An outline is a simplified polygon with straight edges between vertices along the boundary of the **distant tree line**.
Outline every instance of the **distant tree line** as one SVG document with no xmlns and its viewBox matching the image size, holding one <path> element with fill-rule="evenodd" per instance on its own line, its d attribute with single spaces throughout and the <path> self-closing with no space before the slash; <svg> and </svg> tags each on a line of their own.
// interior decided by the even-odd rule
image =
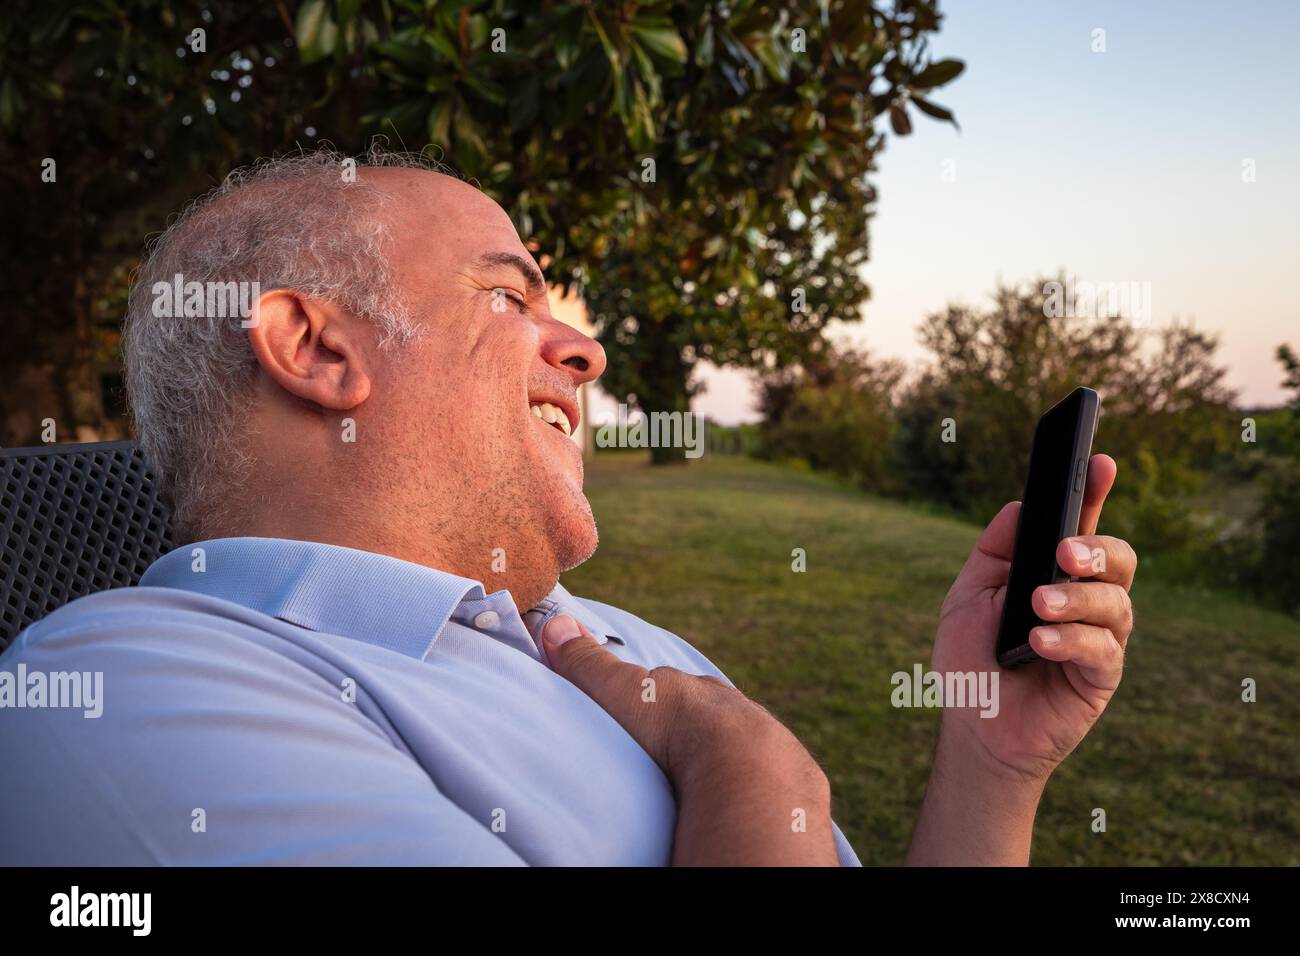
<svg viewBox="0 0 1300 956">
<path fill-rule="evenodd" d="M 1102 415 L 1094 447 L 1116 458 L 1120 472 L 1103 517 L 1103 531 L 1128 537 L 1158 573 L 1209 583 L 1227 584 L 1270 596 L 1296 612 L 1300 594 L 1300 361 L 1285 345 L 1278 352 L 1293 399 L 1288 407 L 1250 415 L 1238 408 L 1217 358 L 1218 339 L 1183 323 L 1146 330 L 1127 320 L 1049 317 L 1044 290 L 1051 279 L 998 287 L 987 309 L 953 305 L 927 319 L 920 332 L 929 359 L 910 376 L 901 364 L 827 344 L 806 362 L 769 374 L 761 385 L 761 456 L 804 459 L 876 493 L 926 501 L 982 521 L 1022 492 L 1034 428 L 1041 413 L 1079 384 L 1096 388 L 1103 398 Z"/>
</svg>

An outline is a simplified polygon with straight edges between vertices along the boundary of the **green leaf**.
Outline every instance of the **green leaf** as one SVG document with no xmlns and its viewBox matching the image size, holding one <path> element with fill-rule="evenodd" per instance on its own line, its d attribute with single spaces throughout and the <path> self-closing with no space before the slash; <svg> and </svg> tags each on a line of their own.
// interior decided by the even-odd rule
<svg viewBox="0 0 1300 956">
<path fill-rule="evenodd" d="M 453 124 L 458 148 L 465 146 L 469 146 L 480 156 L 486 153 L 486 147 L 471 116 L 468 108 L 456 109 Z"/>
<path fill-rule="evenodd" d="M 390 59 L 402 66 L 414 70 L 426 70 L 432 65 L 427 47 L 406 42 L 402 42 L 396 39 L 380 41 L 374 46 L 374 51 L 379 57 Z"/>
<path fill-rule="evenodd" d="M 450 136 L 452 109 L 452 96 L 445 96 L 431 109 L 428 119 L 429 138 L 431 142 L 444 148 L 449 144 Z"/>
<path fill-rule="evenodd" d="M 657 73 L 649 53 L 639 44 L 633 44 L 632 49 L 637 66 L 641 76 L 649 80 L 653 80 L 657 79 Z"/>
<path fill-rule="evenodd" d="M 714 36 L 712 24 L 706 26 L 696 46 L 696 60 L 700 66 L 705 67 L 712 65 L 714 58 Z"/>
<path fill-rule="evenodd" d="M 909 135 L 912 131 L 911 123 L 905 109 L 901 106 L 896 104 L 889 107 L 889 113 L 891 126 L 896 135 L 903 136 Z"/>
<path fill-rule="evenodd" d="M 557 64 L 563 70 L 567 70 L 577 61 L 580 51 L 579 38 L 583 21 L 581 9 L 574 9 L 560 16 L 551 34 Z"/>
<path fill-rule="evenodd" d="M 616 74 L 622 71 L 622 59 L 621 54 L 608 35 L 595 12 L 589 10 L 590 19 L 608 59 L 612 71 Z"/>
<path fill-rule="evenodd" d="M 338 0 L 338 24 L 341 28 L 350 22 L 356 14 L 360 6 L 360 0 Z"/>
<path fill-rule="evenodd" d="M 687 58 L 687 48 L 674 26 L 667 19 L 655 18 L 651 25 L 647 25 L 650 21 L 645 20 L 634 22 L 631 31 L 636 42 L 650 54 L 678 64 L 685 63 Z"/>
<path fill-rule="evenodd" d="M 956 129 L 961 129 L 952 112 L 947 109 L 932 103 L 918 96 L 913 95 L 910 99 L 922 113 L 936 119 L 952 123 Z"/>
<path fill-rule="evenodd" d="M 919 74 L 913 78 L 910 85 L 919 89 L 930 89 L 944 85 L 955 79 L 964 71 L 965 65 L 963 61 L 952 59 L 946 59 L 931 64 Z"/>
<path fill-rule="evenodd" d="M 481 14 L 475 14 L 469 18 L 468 33 L 471 49 L 478 49 L 486 44 L 491 31 L 491 26 L 486 17 Z"/>
<path fill-rule="evenodd" d="M 298 46 L 301 62 L 308 65 L 332 54 L 337 40 L 337 29 L 330 16 L 328 0 L 308 0 L 299 8 L 295 26 L 295 41 Z"/>
<path fill-rule="evenodd" d="M 434 28 L 423 34 L 424 41 L 447 61 L 453 64 L 458 64 L 460 60 L 460 50 L 456 43 L 439 29 Z"/>
<path fill-rule="evenodd" d="M 755 54 L 770 76 L 775 80 L 783 82 L 788 79 L 788 65 L 783 56 L 783 52 L 770 37 L 764 37 L 756 44 Z"/>
<path fill-rule="evenodd" d="M 489 102 L 499 106 L 505 106 L 508 98 L 505 88 L 488 77 L 471 74 L 465 77 L 465 84 Z"/>
<path fill-rule="evenodd" d="M 367 114 L 362 118 L 365 125 L 375 125 L 387 132 L 397 131 L 399 135 L 405 131 L 421 137 L 425 136 L 426 125 L 430 110 L 429 104 L 431 100 L 427 97 L 419 98 L 398 103 L 385 110 Z"/>
</svg>

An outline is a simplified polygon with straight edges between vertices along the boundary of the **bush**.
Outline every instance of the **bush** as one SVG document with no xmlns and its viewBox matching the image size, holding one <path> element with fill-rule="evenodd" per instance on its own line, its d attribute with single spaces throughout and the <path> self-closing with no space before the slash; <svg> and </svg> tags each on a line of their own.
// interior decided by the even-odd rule
<svg viewBox="0 0 1300 956">
<path fill-rule="evenodd" d="M 763 402 L 768 414 L 762 428 L 762 458 L 803 458 L 814 468 L 826 470 L 878 494 L 897 491 L 897 472 L 893 460 L 893 434 L 897 426 L 891 400 L 902 371 L 896 363 L 874 363 L 863 353 L 847 351 L 826 356 L 825 363 L 813 369 L 803 368 L 766 382 Z"/>
<path fill-rule="evenodd" d="M 1147 333 L 1126 322 L 1048 318 L 1040 281 L 1021 288 L 999 288 L 988 311 L 953 306 L 929 318 L 920 333 L 934 360 L 904 387 L 898 363 L 873 363 L 864 353 L 823 348 L 801 367 L 772 374 L 763 384 L 762 455 L 801 459 L 876 492 L 922 499 L 982 521 L 1022 492 L 1034 427 L 1042 411 L 1080 384 L 1097 388 L 1104 404 L 1094 449 L 1110 454 L 1120 464 L 1117 481 L 1107 500 L 1101 531 L 1126 538 L 1147 560 L 1147 572 L 1213 585 L 1241 585 L 1300 613 L 1300 361 L 1285 345 L 1277 350 L 1295 397 L 1289 407 L 1245 413 L 1233 407 L 1233 393 L 1222 384 L 1226 369 L 1216 364 L 1217 339 L 1182 324 Z M 1256 421 L 1257 442 L 1242 442 L 1243 416 Z"/>
<path fill-rule="evenodd" d="M 1262 590 L 1282 603 L 1293 613 L 1300 614 L 1300 460 L 1289 459 L 1276 462 L 1266 479 L 1264 494 L 1259 516 L 1262 533 L 1262 545 L 1256 577 Z"/>
</svg>

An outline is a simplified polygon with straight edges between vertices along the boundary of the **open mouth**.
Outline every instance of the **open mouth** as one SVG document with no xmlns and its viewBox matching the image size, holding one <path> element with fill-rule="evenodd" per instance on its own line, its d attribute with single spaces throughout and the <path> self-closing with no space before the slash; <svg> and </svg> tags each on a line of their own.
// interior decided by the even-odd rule
<svg viewBox="0 0 1300 956">
<path fill-rule="evenodd" d="M 530 412 L 536 417 L 560 431 L 566 436 L 571 436 L 573 424 L 570 419 L 570 413 L 563 408 L 549 402 L 529 402 Z"/>
</svg>

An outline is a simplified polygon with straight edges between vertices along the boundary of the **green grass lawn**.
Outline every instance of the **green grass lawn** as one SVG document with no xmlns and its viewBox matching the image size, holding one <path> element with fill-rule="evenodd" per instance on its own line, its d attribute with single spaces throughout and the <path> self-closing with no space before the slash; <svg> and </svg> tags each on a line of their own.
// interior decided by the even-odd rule
<svg viewBox="0 0 1300 956">
<path fill-rule="evenodd" d="M 573 593 L 615 604 L 677 633 L 710 657 L 740 688 L 787 723 L 825 767 L 833 786 L 835 818 L 867 865 L 902 863 L 930 767 L 938 711 L 890 707 L 890 674 L 929 660 L 938 608 L 980 529 L 972 525 L 860 494 L 820 475 L 741 458 L 710 456 L 682 467 L 652 468 L 640 454 L 601 454 L 588 464 L 588 493 L 601 529 L 598 555 L 562 579 Z M 1300 813 L 1297 735 L 1300 730 L 1300 622 L 1232 596 L 1143 580 L 1140 571 L 1133 592 L 1137 621 L 1123 684 L 1099 724 L 1050 782 L 1037 819 L 1033 861 L 1050 865 L 1225 864 L 1297 864 L 1300 860 Z M 1258 683 L 1258 703 L 1241 702 L 1241 681 L 1250 676 Z M 807 573 L 791 572 L 791 551 L 806 549 Z M 1095 807 L 1106 809 L 1107 833 L 1089 829 Z"/>
</svg>

